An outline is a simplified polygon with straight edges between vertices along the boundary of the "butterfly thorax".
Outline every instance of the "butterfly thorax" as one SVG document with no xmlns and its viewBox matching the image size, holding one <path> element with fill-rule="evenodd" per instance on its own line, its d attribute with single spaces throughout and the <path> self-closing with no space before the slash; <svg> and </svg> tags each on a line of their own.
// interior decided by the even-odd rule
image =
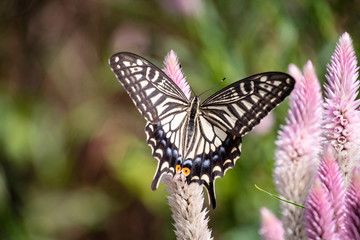
<svg viewBox="0 0 360 240">
<path fill-rule="evenodd" d="M 187 150 L 189 146 L 192 138 L 194 134 L 194 130 L 197 116 L 198 116 L 200 102 L 200 98 L 196 96 L 193 96 L 190 101 L 188 124 L 187 125 L 186 147 Z"/>
</svg>

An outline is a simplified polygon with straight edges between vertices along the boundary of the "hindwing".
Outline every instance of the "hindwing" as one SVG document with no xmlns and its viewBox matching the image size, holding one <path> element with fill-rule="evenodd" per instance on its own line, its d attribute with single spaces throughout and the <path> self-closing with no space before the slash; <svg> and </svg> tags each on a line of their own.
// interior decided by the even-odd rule
<svg viewBox="0 0 360 240">
<path fill-rule="evenodd" d="M 147 123 L 145 128 L 145 132 L 147 136 L 147 144 L 151 147 L 152 151 L 152 156 L 158 160 L 158 165 L 151 186 L 152 190 L 156 190 L 158 186 L 159 182 L 161 178 L 164 174 L 171 174 L 173 177 L 176 172 L 176 165 L 182 166 L 184 155 L 184 137 L 186 124 L 185 123 L 187 115 L 185 111 L 174 115 L 173 117 L 166 122 L 165 121 L 154 124 L 152 123 Z"/>
<path fill-rule="evenodd" d="M 191 169 L 190 173 L 187 177 L 187 181 L 190 185 L 191 182 L 196 182 L 205 186 L 208 192 L 209 200 L 212 208 L 216 208 L 215 183 L 216 179 L 224 176 L 227 170 L 233 168 L 237 159 L 240 157 L 241 153 L 242 140 L 240 136 L 235 136 L 230 133 L 223 130 L 210 122 L 200 113 L 196 119 L 194 137 L 192 141 L 192 145 L 188 148 L 187 156 L 183 163 L 182 167 L 185 168 Z"/>
</svg>

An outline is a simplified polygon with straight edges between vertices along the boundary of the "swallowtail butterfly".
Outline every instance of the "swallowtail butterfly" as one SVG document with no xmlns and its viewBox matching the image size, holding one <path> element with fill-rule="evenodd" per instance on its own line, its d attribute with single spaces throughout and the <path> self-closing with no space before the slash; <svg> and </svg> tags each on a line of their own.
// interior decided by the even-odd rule
<svg viewBox="0 0 360 240">
<path fill-rule="evenodd" d="M 201 103 L 199 96 L 194 96 L 189 100 L 178 86 L 160 69 L 145 59 L 132 53 L 123 52 L 112 55 L 109 61 L 111 68 L 141 114 L 147 121 L 145 129 L 147 137 L 147 144 L 151 147 L 153 157 L 159 161 L 151 186 L 152 190 L 157 189 L 159 181 L 164 174 L 174 175 L 181 171 L 186 177 L 187 183 L 196 182 L 205 186 L 207 190 L 212 208 L 216 207 L 214 183 L 217 178 L 222 177 L 228 169 L 233 168 L 236 161 L 240 156 L 242 141 L 241 137 L 247 133 L 256 125 L 274 108 L 288 96 L 294 87 L 295 81 L 290 75 L 279 72 L 268 72 L 257 74 L 235 82 L 214 94 Z"/>
</svg>

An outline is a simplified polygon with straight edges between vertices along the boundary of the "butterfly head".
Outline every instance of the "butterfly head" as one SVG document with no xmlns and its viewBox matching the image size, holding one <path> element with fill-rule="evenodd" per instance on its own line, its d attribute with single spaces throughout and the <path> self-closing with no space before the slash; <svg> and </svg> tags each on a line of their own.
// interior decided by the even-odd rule
<svg viewBox="0 0 360 240">
<path fill-rule="evenodd" d="M 191 96 L 190 101 L 190 103 L 194 103 L 196 105 L 200 105 L 201 100 L 199 96 Z"/>
</svg>

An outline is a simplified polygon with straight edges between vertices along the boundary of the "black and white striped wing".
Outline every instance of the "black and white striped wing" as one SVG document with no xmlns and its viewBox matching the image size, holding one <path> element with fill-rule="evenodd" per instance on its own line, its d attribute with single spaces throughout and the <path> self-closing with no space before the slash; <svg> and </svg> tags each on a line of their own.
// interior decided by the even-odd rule
<svg viewBox="0 0 360 240">
<path fill-rule="evenodd" d="M 188 100 L 184 94 L 174 82 L 168 78 L 166 74 L 157 67 L 145 59 L 135 54 L 124 52 L 118 53 L 110 57 L 109 62 L 112 70 L 126 91 L 129 95 L 139 111 L 146 120 L 151 123 L 157 123 L 170 116 L 183 111 L 188 107 Z"/>
<path fill-rule="evenodd" d="M 145 131 L 147 135 L 147 144 L 151 147 L 153 157 L 158 160 L 158 165 L 151 187 L 155 191 L 163 174 L 175 174 L 176 162 L 180 152 L 182 152 L 182 146 L 181 142 L 183 138 L 184 126 L 185 119 L 189 105 L 188 99 L 175 83 L 161 70 L 145 59 L 137 55 L 130 53 L 125 52 L 114 54 L 109 61 L 112 70 L 142 115 L 148 122 L 145 127 Z"/>
<path fill-rule="evenodd" d="M 216 179 L 224 176 L 227 170 L 234 167 L 236 159 L 240 158 L 242 141 L 241 136 L 237 137 L 223 130 L 210 122 L 200 113 L 195 124 L 193 145 L 189 148 L 188 157 L 183 163 L 183 167 L 190 169 L 190 173 L 187 177 L 187 183 L 196 182 L 202 185 L 204 185 L 208 193 L 209 201 L 212 208 L 216 208 L 215 183 L 214 183 Z"/>
<path fill-rule="evenodd" d="M 238 81 L 226 87 L 208 98 L 200 107 L 203 115 L 208 121 L 225 131 L 235 136 L 242 136 L 249 132 L 256 125 L 273 109 L 289 95 L 294 87 L 295 81 L 290 75 L 279 72 L 267 72 L 265 73 L 260 73 Z"/>
</svg>

